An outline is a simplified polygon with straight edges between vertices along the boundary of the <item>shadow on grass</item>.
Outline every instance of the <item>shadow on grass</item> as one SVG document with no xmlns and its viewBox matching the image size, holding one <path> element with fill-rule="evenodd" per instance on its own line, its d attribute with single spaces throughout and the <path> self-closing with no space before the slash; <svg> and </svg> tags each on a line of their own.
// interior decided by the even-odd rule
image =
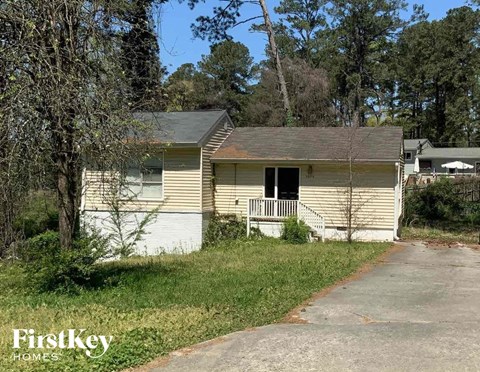
<svg viewBox="0 0 480 372">
<path fill-rule="evenodd" d="M 23 292 L 35 295 L 43 294 L 77 296 L 86 292 L 121 287 L 137 286 L 156 278 L 168 278 L 181 276 L 188 268 L 187 263 L 177 260 L 165 262 L 159 259 L 142 259 L 127 259 L 118 261 L 96 264 L 91 272 L 87 275 L 73 268 L 67 272 L 57 272 L 56 280 L 62 280 L 62 284 L 57 284 L 53 286 L 44 286 L 32 283 L 30 279 L 32 274 L 28 265 L 18 263 L 4 264 L 0 267 L 0 291 L 4 293 L 10 291 Z"/>
<path fill-rule="evenodd" d="M 148 260 L 142 259 L 124 260 L 99 264 L 97 269 L 90 279 L 87 289 L 101 289 L 109 287 L 113 287 L 123 285 L 128 285 L 132 283 L 147 281 L 150 277 L 169 277 L 187 269 L 187 263 L 180 261 L 165 262 L 157 259 Z"/>
</svg>

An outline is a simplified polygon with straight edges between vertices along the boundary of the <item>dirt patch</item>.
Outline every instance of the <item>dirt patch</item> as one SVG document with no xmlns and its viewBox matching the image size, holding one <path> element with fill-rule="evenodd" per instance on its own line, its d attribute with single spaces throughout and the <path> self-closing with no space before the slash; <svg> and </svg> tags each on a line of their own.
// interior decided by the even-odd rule
<svg viewBox="0 0 480 372">
<path fill-rule="evenodd" d="M 309 322 L 301 317 L 301 313 L 306 311 L 306 307 L 312 306 L 315 301 L 327 295 L 335 289 L 357 280 L 361 278 L 365 274 L 371 271 L 376 266 L 385 262 L 389 255 L 402 251 L 406 245 L 405 243 L 399 243 L 393 245 L 373 261 L 365 264 L 354 273 L 342 280 L 314 294 L 307 300 L 289 312 L 279 323 L 300 324 L 306 324 Z"/>
<path fill-rule="evenodd" d="M 423 239 L 421 240 L 402 240 L 403 243 L 410 243 L 414 245 L 416 243 L 425 245 L 427 248 L 436 250 L 447 249 L 453 249 L 464 248 L 466 247 L 475 250 L 480 251 L 480 244 L 470 243 L 464 243 L 456 241 L 447 241 L 440 239 Z"/>
<path fill-rule="evenodd" d="M 425 242 L 425 244 L 428 248 L 436 250 L 445 249 L 449 249 L 453 248 L 453 249 L 466 247 L 475 250 L 480 251 L 480 245 L 478 244 L 466 244 L 458 242 L 451 242 L 447 243 L 440 240 L 439 241 L 433 240 L 429 240 Z"/>
</svg>

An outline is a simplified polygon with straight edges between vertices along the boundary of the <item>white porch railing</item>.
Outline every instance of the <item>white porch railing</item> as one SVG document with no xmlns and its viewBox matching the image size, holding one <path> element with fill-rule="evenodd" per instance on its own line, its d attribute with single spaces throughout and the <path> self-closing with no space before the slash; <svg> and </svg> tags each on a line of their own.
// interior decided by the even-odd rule
<svg viewBox="0 0 480 372">
<path fill-rule="evenodd" d="M 247 234 L 250 235 L 251 221 L 254 220 L 283 220 L 291 216 L 297 216 L 298 219 L 303 221 L 318 235 L 320 235 L 323 242 L 325 234 L 325 222 L 324 217 L 309 207 L 299 201 L 295 200 L 258 199 L 248 199 L 247 224 Z"/>
<path fill-rule="evenodd" d="M 258 217 L 264 219 L 272 219 L 285 218 L 289 217 L 293 215 L 297 215 L 298 201 L 296 200 L 287 200 L 265 199 L 249 199 L 249 217 Z"/>
<path fill-rule="evenodd" d="M 311 208 L 300 202 L 298 204 L 298 219 L 304 221 L 306 225 L 308 225 L 316 234 L 321 236 L 323 242 L 324 241 L 325 233 L 325 220 L 323 216 L 322 216 Z"/>
</svg>

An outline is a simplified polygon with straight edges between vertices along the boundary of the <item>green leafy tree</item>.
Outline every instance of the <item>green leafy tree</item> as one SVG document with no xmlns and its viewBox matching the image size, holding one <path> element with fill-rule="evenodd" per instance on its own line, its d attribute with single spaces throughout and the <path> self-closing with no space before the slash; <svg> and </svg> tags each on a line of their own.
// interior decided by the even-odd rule
<svg viewBox="0 0 480 372">
<path fill-rule="evenodd" d="M 197 67 L 192 64 L 185 64 L 179 67 L 167 80 L 165 86 L 167 97 L 167 109 L 171 111 L 203 109 L 226 109 L 236 123 L 242 125 L 244 118 L 244 111 L 252 92 L 251 81 L 256 77 L 257 69 L 247 47 L 241 43 L 227 40 L 211 46 L 211 53 L 203 56 Z"/>
<path fill-rule="evenodd" d="M 120 41 L 117 36 L 120 29 L 128 26 L 121 20 L 128 8 L 128 3 L 103 0 L 51 0 L 47 2 L 42 0 L 19 1 L 5 0 L 0 7 L 0 34 L 1 76 L 7 76 L 2 82 L 0 101 L 0 127 L 7 151 L 1 154 L 0 164 L 16 161 L 17 171 L 29 175 L 21 178 L 14 187 L 27 187 L 32 180 L 37 181 L 45 177 L 45 173 L 51 174 L 57 193 L 59 220 L 60 244 L 63 249 L 72 249 L 78 214 L 78 206 L 81 195 L 81 168 L 86 157 L 93 160 L 98 166 L 108 164 L 105 168 L 112 169 L 115 163 L 125 155 L 125 135 L 132 127 L 128 109 L 129 91 L 122 73 L 122 58 L 118 56 Z"/>
<path fill-rule="evenodd" d="M 394 63 L 394 54 L 396 35 L 406 23 L 400 16 L 400 12 L 405 9 L 406 3 L 400 0 L 323 0 L 319 1 L 301 0 L 283 0 L 275 10 L 281 17 L 281 22 L 276 25 L 278 43 L 283 56 L 303 59 L 316 68 L 322 68 L 328 72 L 331 90 L 330 97 L 335 106 L 337 121 L 346 125 L 365 125 L 370 116 L 379 124 L 385 115 L 393 116 L 395 86 Z M 421 19 L 425 14 L 421 5 L 414 8 L 414 19 Z"/>
<path fill-rule="evenodd" d="M 388 98 L 388 91 L 389 87 L 386 81 L 388 74 L 384 69 L 389 65 L 396 34 L 405 23 L 400 16 L 400 12 L 406 8 L 406 3 L 402 0 L 332 0 L 327 4 L 326 9 L 330 17 L 329 27 L 321 36 L 326 46 L 323 52 L 323 62 L 330 73 L 337 104 L 338 114 L 347 125 L 364 126 L 371 107 L 376 107 Z"/>
<path fill-rule="evenodd" d="M 209 16 L 201 16 L 197 18 L 196 23 L 191 26 L 195 36 L 203 39 L 207 38 L 211 41 L 230 40 L 232 39 L 228 32 L 233 28 L 241 24 L 247 23 L 257 19 L 262 18 L 264 22 L 257 30 L 262 30 L 268 35 L 268 54 L 276 72 L 282 99 L 285 118 L 283 122 L 285 126 L 293 123 L 290 100 L 284 74 L 284 69 L 282 65 L 281 58 L 277 45 L 274 28 L 271 20 L 269 11 L 265 0 L 252 1 L 238 0 L 225 1 L 226 5 L 213 7 L 213 17 Z M 253 4 L 262 12 L 257 15 L 246 19 L 240 19 L 242 10 L 247 6 Z M 189 4 L 192 9 L 199 0 L 190 0 Z"/>
<path fill-rule="evenodd" d="M 256 69 L 247 47 L 241 43 L 228 40 L 223 42 L 216 44 L 211 47 L 211 54 L 202 57 L 202 59 L 198 64 L 199 74 L 196 82 L 208 88 L 204 98 L 203 107 L 208 108 L 225 108 L 237 123 L 242 122 L 242 114 L 251 92 L 250 81 L 255 77 Z"/>
<path fill-rule="evenodd" d="M 480 60 L 478 45 L 478 34 L 480 23 L 480 13 L 467 6 L 451 10 L 443 20 L 429 22 L 424 21 L 407 28 L 403 31 L 398 44 L 398 88 L 399 116 L 405 118 L 411 123 L 410 136 L 419 137 L 425 136 L 438 143 L 445 145 L 461 144 L 465 145 L 474 144 L 478 130 L 478 103 Z"/>
<path fill-rule="evenodd" d="M 318 66 L 315 62 L 318 57 L 319 46 L 319 40 L 316 34 L 326 28 L 326 19 L 324 9 L 326 1 L 316 0 L 282 0 L 279 6 L 275 8 L 275 12 L 281 16 L 281 20 L 276 26 L 276 37 L 278 41 L 279 48 L 283 56 L 291 58 L 301 58 L 314 66 Z"/>
<path fill-rule="evenodd" d="M 166 111 L 186 111 L 198 109 L 201 105 L 201 91 L 198 90 L 200 84 L 197 84 L 198 78 L 198 72 L 193 63 L 187 63 L 182 65 L 173 73 L 169 76 L 165 84 L 166 104 Z"/>
</svg>

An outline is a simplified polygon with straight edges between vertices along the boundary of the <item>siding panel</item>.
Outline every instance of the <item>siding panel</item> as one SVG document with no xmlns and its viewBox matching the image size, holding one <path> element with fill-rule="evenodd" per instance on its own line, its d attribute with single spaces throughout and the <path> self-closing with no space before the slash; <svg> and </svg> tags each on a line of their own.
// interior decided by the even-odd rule
<svg viewBox="0 0 480 372">
<path fill-rule="evenodd" d="M 261 198 L 263 195 L 263 169 L 258 166 L 240 164 L 236 165 L 230 164 L 215 164 L 216 176 L 215 209 L 220 214 L 236 214 L 240 216 L 247 216 L 247 200 L 250 198 Z"/>
<path fill-rule="evenodd" d="M 213 194 L 214 190 L 213 173 L 213 167 L 211 161 L 211 156 L 220 146 L 227 137 L 233 131 L 233 126 L 229 120 L 226 118 L 222 122 L 218 124 L 214 133 L 202 149 L 202 210 L 205 212 L 212 212 L 214 209 L 214 198 Z"/>
<path fill-rule="evenodd" d="M 355 169 L 355 183 L 360 186 L 355 187 L 354 196 L 356 206 L 360 208 L 358 215 L 361 226 L 373 228 L 393 228 L 394 214 L 394 205 L 395 165 L 370 165 L 360 166 Z M 313 165 L 311 174 L 309 174 L 307 165 L 301 165 L 300 201 L 322 214 L 326 219 L 327 227 L 340 227 L 346 225 L 343 210 L 345 205 L 346 193 L 347 167 L 340 165 Z M 247 216 L 247 198 L 263 198 L 263 165 L 243 164 L 237 164 L 235 173 L 235 164 L 216 164 L 216 174 L 217 182 L 215 196 L 215 202 L 216 210 L 222 214 L 236 214 L 240 216 Z M 238 204 L 234 201 L 238 199 Z"/>
<path fill-rule="evenodd" d="M 356 224 L 366 228 L 393 228 L 395 195 L 395 168 L 393 164 L 389 166 L 377 165 L 359 166 L 354 168 L 354 208 L 358 210 L 356 214 Z M 346 204 L 348 193 L 347 183 L 348 171 L 346 166 L 322 165 L 324 166 L 313 166 L 313 171 L 310 176 L 307 169 L 302 173 L 301 188 L 301 201 L 320 213 L 325 217 L 327 227 L 346 227 Z"/>
<path fill-rule="evenodd" d="M 173 148 L 169 148 L 165 151 L 164 164 L 164 201 L 133 201 L 126 204 L 125 209 L 145 211 L 150 211 L 158 207 L 160 211 L 197 212 L 201 211 L 200 162 L 200 148 L 185 149 Z M 84 183 L 85 191 L 85 210 L 98 210 L 100 211 L 109 209 L 106 200 L 114 191 L 114 183 L 110 181 L 115 178 L 115 174 L 111 172 L 103 172 L 87 170 Z"/>
</svg>

